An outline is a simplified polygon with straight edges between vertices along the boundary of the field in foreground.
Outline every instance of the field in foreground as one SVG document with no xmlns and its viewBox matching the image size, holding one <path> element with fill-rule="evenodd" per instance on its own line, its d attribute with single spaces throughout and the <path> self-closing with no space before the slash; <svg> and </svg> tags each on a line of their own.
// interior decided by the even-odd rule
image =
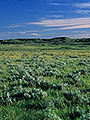
<svg viewBox="0 0 90 120">
<path fill-rule="evenodd" d="M 76 46 L 59 45 L 53 46 L 31 46 L 25 45 L 27 46 L 21 45 L 0 45 L 0 120 L 90 120 L 90 45 Z"/>
</svg>

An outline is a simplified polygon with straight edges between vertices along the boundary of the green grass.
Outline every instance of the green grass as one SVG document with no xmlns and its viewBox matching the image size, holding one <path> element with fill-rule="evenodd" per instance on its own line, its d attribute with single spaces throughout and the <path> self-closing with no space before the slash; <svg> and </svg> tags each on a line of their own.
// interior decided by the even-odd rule
<svg viewBox="0 0 90 120">
<path fill-rule="evenodd" d="M 0 45 L 0 120 L 89 120 L 90 118 L 90 46 L 88 45 L 78 45 L 74 46 L 64 45 L 48 45 L 44 46 L 40 45 L 38 46 L 34 45 L 30 46 L 28 45 L 24 46 L 23 44 L 21 45 L 10 45 L 4 44 L 6 45 Z"/>
</svg>

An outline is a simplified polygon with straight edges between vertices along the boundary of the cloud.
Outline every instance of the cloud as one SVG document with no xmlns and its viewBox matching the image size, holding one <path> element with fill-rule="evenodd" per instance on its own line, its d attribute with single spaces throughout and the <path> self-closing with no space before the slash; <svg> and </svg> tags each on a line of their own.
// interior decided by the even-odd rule
<svg viewBox="0 0 90 120">
<path fill-rule="evenodd" d="M 24 26 L 19 25 L 12 25 L 7 27 L 12 28 L 20 28 Z"/>
<path fill-rule="evenodd" d="M 77 10 L 76 13 L 81 14 L 85 14 L 90 15 L 90 10 Z"/>
<path fill-rule="evenodd" d="M 56 31 L 57 29 L 56 30 L 51 32 L 51 29 L 49 33 L 48 29 L 47 31 L 44 30 L 43 32 L 43 30 L 39 33 L 34 32 L 34 31 L 31 33 L 27 32 L 29 33 L 25 34 L 23 33 L 27 31 L 10 32 L 11 31 L 7 32 L 1 32 L 0 35 L 0 39 L 13 38 L 19 38 L 17 37 L 22 38 L 27 38 L 27 37 L 31 38 L 35 38 L 39 37 L 44 38 L 49 38 L 61 36 L 64 36 L 72 38 L 83 38 L 87 37 L 85 38 L 89 37 L 90 39 L 90 31 L 78 30 L 66 31 L 62 32 L 64 31 Z M 59 27 L 58 30 L 60 29 Z"/>
<path fill-rule="evenodd" d="M 43 20 L 39 21 L 41 22 L 36 22 L 28 23 L 26 24 L 38 25 L 46 27 L 50 27 L 48 28 L 53 27 L 60 27 L 59 30 L 62 29 L 60 30 L 71 29 L 75 29 L 86 28 L 90 28 L 90 17 L 85 17 L 87 18 L 78 18 L 64 19 L 57 19 Z M 59 28 L 54 28 L 57 29 Z"/>
<path fill-rule="evenodd" d="M 89 32 L 87 31 L 73 31 L 71 35 L 70 36 L 70 37 L 75 38 L 90 38 L 90 30 Z M 74 34 L 74 32 L 75 32 L 75 33 Z"/>
<path fill-rule="evenodd" d="M 54 18 L 61 18 L 65 16 L 57 14 L 53 14 L 51 15 L 47 15 L 41 18 L 41 20 L 49 19 Z"/>
<path fill-rule="evenodd" d="M 37 31 L 17 31 L 15 32 L 10 31 L 6 32 L 1 32 L 0 35 L 0 39 L 13 38 L 21 37 L 19 38 L 27 37 L 31 37 L 29 38 L 34 37 L 38 37 L 42 36 L 38 33 L 35 32 Z"/>
<path fill-rule="evenodd" d="M 29 34 L 39 32 L 35 30 L 30 30 L 32 31 L 20 31 L 14 32 L 10 31 L 6 33 L 11 34 L 23 34 L 21 35 L 25 34 Z"/>
<path fill-rule="evenodd" d="M 35 30 L 30 30 L 32 31 L 19 31 L 15 33 L 26 34 L 35 32 L 39 32 Z"/>
<path fill-rule="evenodd" d="M 75 7 L 84 8 L 89 8 L 90 6 L 90 2 L 86 3 L 80 3 L 74 4 Z"/>
<path fill-rule="evenodd" d="M 83 31 L 82 30 L 72 30 L 72 31 L 68 31 L 68 30 L 67 31 L 57 31 L 55 30 L 55 31 L 52 31 L 52 32 L 50 31 L 50 32 L 43 32 L 43 33 L 41 33 L 41 36 L 42 38 L 52 38 L 52 37 L 59 37 L 60 36 L 60 37 L 63 37 L 63 36 L 65 37 L 66 36 L 66 37 L 70 37 L 70 38 L 90 38 L 90 31 L 84 31 L 84 30 Z M 55 31 L 56 31 L 56 32 Z"/>
<path fill-rule="evenodd" d="M 55 2 L 49 3 L 51 5 L 58 6 L 62 4 Z"/>
<path fill-rule="evenodd" d="M 43 32 L 46 31 L 44 32 L 53 31 L 66 30 L 73 30 L 77 29 L 90 28 L 90 25 L 79 25 L 75 26 L 70 26 L 57 28 L 52 28 L 43 30 Z"/>
<path fill-rule="evenodd" d="M 0 37 L 10 37 L 10 34 L 6 33 L 0 33 Z"/>
<path fill-rule="evenodd" d="M 63 17 L 63 15 L 51 15 L 50 17 L 58 18 Z"/>
<path fill-rule="evenodd" d="M 86 28 L 90 28 L 90 25 L 86 24 L 88 25 L 80 25 L 67 27 L 60 28 L 61 30 L 65 30 L 74 29 L 79 29 Z"/>
<path fill-rule="evenodd" d="M 32 33 L 31 35 L 36 37 L 40 37 L 40 34 L 36 33 Z"/>
<path fill-rule="evenodd" d="M 55 6 L 60 6 L 60 5 L 64 6 L 71 5 L 73 3 L 61 2 L 62 1 L 58 2 L 53 2 L 55 1 L 51 2 L 48 4 Z"/>
</svg>

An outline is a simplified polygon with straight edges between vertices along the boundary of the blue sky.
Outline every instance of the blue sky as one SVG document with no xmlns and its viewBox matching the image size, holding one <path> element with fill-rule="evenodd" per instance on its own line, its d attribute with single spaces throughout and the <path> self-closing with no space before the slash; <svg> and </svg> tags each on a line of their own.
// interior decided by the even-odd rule
<svg viewBox="0 0 90 120">
<path fill-rule="evenodd" d="M 0 0 L 0 39 L 19 38 L 49 38 L 53 37 L 66 36 L 72 38 L 77 38 L 90 37 L 90 0 Z"/>
</svg>

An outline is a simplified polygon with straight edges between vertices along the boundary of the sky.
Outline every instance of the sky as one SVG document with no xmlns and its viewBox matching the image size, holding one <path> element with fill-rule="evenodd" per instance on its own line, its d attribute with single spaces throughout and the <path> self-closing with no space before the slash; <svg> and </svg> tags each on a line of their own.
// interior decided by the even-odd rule
<svg viewBox="0 0 90 120">
<path fill-rule="evenodd" d="M 60 37 L 65 36 L 63 37 L 78 38 L 86 38 L 90 37 L 90 0 L 0 0 L 0 39 L 22 38 L 47 38 Z"/>
</svg>

